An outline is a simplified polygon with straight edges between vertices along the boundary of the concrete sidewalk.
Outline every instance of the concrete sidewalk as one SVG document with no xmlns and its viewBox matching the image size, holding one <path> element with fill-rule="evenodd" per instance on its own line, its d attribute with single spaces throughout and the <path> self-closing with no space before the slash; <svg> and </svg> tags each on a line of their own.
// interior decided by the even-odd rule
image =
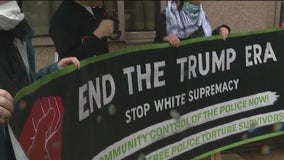
<svg viewBox="0 0 284 160">
<path fill-rule="evenodd" d="M 264 140 L 251 143 L 234 148 L 231 149 L 226 151 L 221 152 L 221 160 L 284 160 L 284 135 L 280 136 Z M 212 157 L 208 157 L 204 159 L 202 160 L 214 160 L 210 158 Z"/>
</svg>

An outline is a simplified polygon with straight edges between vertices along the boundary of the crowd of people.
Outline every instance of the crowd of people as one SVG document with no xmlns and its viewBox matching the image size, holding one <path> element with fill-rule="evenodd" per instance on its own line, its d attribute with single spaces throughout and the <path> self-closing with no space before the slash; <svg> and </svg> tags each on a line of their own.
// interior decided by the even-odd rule
<svg viewBox="0 0 284 160">
<path fill-rule="evenodd" d="M 21 2 L 13 1 L 0 1 L 0 95 L 0 160 L 11 160 L 15 159 L 13 150 L 7 130 L 7 121 L 13 114 L 14 107 L 13 102 L 13 98 L 18 91 L 25 86 L 57 70 L 69 65 L 74 65 L 76 69 L 80 69 L 80 60 L 93 56 L 109 52 L 107 37 L 114 32 L 114 21 L 105 18 L 105 13 L 92 10 L 92 1 L 63 1 L 53 16 L 50 25 L 50 34 L 60 58 L 60 61 L 37 71 L 35 69 L 34 49 L 32 45 L 33 31 L 25 19 L 25 16 L 21 9 Z M 225 40 L 228 36 L 231 30 L 227 25 L 221 25 L 212 31 L 210 24 L 200 2 L 198 1 L 170 0 L 158 19 L 156 26 L 156 35 L 154 43 L 169 42 L 172 47 L 179 47 L 180 41 L 183 40 L 198 37 L 203 37 L 219 34 Z"/>
</svg>

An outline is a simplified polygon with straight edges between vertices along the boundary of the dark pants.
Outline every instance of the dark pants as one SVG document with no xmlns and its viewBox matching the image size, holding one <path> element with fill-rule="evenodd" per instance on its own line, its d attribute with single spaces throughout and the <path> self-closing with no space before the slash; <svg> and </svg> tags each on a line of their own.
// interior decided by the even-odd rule
<svg viewBox="0 0 284 160">
<path fill-rule="evenodd" d="M 13 149 L 10 138 L 8 131 L 8 129 L 7 124 L 0 124 L 0 160 L 16 160 L 15 157 Z"/>
</svg>

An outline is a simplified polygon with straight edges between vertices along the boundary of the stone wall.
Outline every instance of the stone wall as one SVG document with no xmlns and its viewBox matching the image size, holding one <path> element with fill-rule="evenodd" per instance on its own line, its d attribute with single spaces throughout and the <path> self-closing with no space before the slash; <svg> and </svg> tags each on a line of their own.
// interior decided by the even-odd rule
<svg viewBox="0 0 284 160">
<path fill-rule="evenodd" d="M 213 29 L 220 24 L 227 24 L 232 28 L 232 32 L 244 32 L 257 30 L 271 28 L 279 25 L 280 21 L 280 15 L 281 1 L 232 1 L 202 1 L 203 7 L 207 14 Z"/>
</svg>

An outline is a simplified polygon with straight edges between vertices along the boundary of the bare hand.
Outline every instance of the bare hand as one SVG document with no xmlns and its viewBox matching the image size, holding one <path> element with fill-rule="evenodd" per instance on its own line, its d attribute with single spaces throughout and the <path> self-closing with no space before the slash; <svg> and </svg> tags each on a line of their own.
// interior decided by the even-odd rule
<svg viewBox="0 0 284 160">
<path fill-rule="evenodd" d="M 104 37 L 108 36 L 112 34 L 114 30 L 114 21 L 108 19 L 106 20 L 102 20 L 100 24 L 96 30 L 95 29 L 94 33 L 97 37 L 101 39 L 103 37 Z"/>
<path fill-rule="evenodd" d="M 229 29 L 225 27 L 221 27 L 219 30 L 219 33 L 224 41 L 225 40 L 228 38 L 229 34 Z"/>
<path fill-rule="evenodd" d="M 179 47 L 180 43 L 180 41 L 178 37 L 176 35 L 172 34 L 167 36 L 166 35 L 163 39 L 164 41 L 168 41 L 171 45 L 173 47 L 177 47 L 175 48 Z"/>
<path fill-rule="evenodd" d="M 12 97 L 6 90 L 0 89 L 0 123 L 5 123 L 8 118 L 10 118 L 14 110 L 13 102 L 13 98 Z"/>
<path fill-rule="evenodd" d="M 57 65 L 59 69 L 60 69 L 71 64 L 74 64 L 76 69 L 78 69 L 79 71 L 80 67 L 80 61 L 75 57 L 66 57 L 68 58 L 64 58 L 59 61 Z"/>
</svg>

